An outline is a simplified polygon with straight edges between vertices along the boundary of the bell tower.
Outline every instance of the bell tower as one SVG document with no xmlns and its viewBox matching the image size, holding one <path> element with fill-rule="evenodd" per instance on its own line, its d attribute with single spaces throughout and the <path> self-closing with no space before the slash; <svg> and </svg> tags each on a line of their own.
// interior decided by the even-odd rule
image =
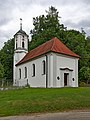
<svg viewBox="0 0 90 120">
<path fill-rule="evenodd" d="M 28 50 L 28 45 L 29 37 L 26 33 L 26 32 L 22 30 L 22 20 L 20 17 L 20 29 L 14 36 L 15 41 L 14 50 L 14 60 L 13 73 L 13 85 L 16 86 L 17 86 L 17 82 L 16 73 L 17 72 L 16 67 L 15 65 L 27 54 Z"/>
</svg>

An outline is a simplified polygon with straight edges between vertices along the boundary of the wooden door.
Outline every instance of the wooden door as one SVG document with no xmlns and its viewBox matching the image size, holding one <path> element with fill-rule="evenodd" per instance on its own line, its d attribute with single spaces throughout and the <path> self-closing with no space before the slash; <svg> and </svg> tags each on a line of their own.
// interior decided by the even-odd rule
<svg viewBox="0 0 90 120">
<path fill-rule="evenodd" d="M 67 86 L 67 81 L 69 73 L 64 73 L 64 86 Z"/>
</svg>

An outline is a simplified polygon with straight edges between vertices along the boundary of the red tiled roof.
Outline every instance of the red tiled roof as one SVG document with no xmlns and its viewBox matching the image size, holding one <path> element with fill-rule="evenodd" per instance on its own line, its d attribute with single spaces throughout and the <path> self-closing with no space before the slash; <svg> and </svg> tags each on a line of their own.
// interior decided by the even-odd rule
<svg viewBox="0 0 90 120">
<path fill-rule="evenodd" d="M 17 65 L 18 65 L 32 59 L 36 57 L 51 51 L 54 52 L 67 55 L 74 57 L 78 57 L 79 59 L 79 55 L 78 55 L 73 52 L 67 47 L 57 38 L 56 37 L 46 42 L 32 50 L 27 53 L 21 61 L 16 64 Z"/>
</svg>

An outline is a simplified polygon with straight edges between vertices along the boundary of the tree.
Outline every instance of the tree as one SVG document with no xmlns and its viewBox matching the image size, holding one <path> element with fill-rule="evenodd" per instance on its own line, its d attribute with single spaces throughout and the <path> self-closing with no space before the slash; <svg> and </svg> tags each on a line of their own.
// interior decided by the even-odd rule
<svg viewBox="0 0 90 120">
<path fill-rule="evenodd" d="M 15 38 L 11 39 L 4 43 L 4 47 L 1 49 L 0 54 L 0 61 L 4 68 L 4 78 L 12 80 L 13 76 L 13 61 L 14 47 L 14 39 Z"/>
<path fill-rule="evenodd" d="M 80 70 L 82 66 L 88 66 L 88 59 L 85 58 L 88 58 L 88 53 L 86 49 L 86 40 L 84 35 L 78 31 L 74 30 L 67 30 L 66 33 L 67 34 L 63 37 L 65 37 L 65 41 L 64 42 L 72 51 L 76 53 L 80 56 L 79 65 L 79 70 Z"/>
<path fill-rule="evenodd" d="M 90 37 L 87 37 L 86 40 L 86 48 L 88 55 L 86 59 L 88 60 L 88 66 L 90 69 Z"/>
<path fill-rule="evenodd" d="M 79 74 L 80 78 L 78 78 L 82 81 L 84 81 L 88 83 L 89 81 L 90 83 L 89 78 L 90 80 L 90 68 L 85 66 L 84 66 L 80 69 Z"/>
<path fill-rule="evenodd" d="M 4 76 L 4 69 L 2 64 L 0 62 L 0 78 L 1 80 Z"/>
<path fill-rule="evenodd" d="M 0 62 L 0 85 L 4 86 L 3 85 L 3 81 L 4 75 L 4 69 L 2 64 Z"/>
<path fill-rule="evenodd" d="M 32 39 L 29 46 L 30 48 L 31 49 L 32 49 L 41 44 L 47 41 L 48 40 L 49 40 L 54 37 L 63 38 L 63 36 L 64 32 L 63 32 L 65 29 L 64 25 L 59 23 L 59 18 L 60 18 L 58 14 L 57 9 L 55 9 L 55 8 L 51 6 L 49 9 L 49 11 L 46 11 L 46 16 L 42 15 L 38 17 L 34 18 L 33 17 L 33 21 L 34 29 L 30 32 L 32 36 Z"/>
</svg>

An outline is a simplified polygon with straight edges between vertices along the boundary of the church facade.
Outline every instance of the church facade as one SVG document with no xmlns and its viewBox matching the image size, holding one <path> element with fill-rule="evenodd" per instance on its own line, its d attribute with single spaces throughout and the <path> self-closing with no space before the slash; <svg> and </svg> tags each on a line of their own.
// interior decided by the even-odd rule
<svg viewBox="0 0 90 120">
<path fill-rule="evenodd" d="M 14 62 L 14 67 L 13 85 L 16 86 L 25 86 L 29 84 L 32 87 L 42 87 L 46 88 L 57 87 L 66 87 L 64 86 L 73 87 L 78 87 L 78 64 L 79 56 L 73 52 L 68 48 L 57 38 L 56 37 L 46 42 L 32 50 L 28 52 L 28 36 L 22 29 L 22 23 L 20 29 L 14 36 L 15 38 L 15 43 Z"/>
</svg>

